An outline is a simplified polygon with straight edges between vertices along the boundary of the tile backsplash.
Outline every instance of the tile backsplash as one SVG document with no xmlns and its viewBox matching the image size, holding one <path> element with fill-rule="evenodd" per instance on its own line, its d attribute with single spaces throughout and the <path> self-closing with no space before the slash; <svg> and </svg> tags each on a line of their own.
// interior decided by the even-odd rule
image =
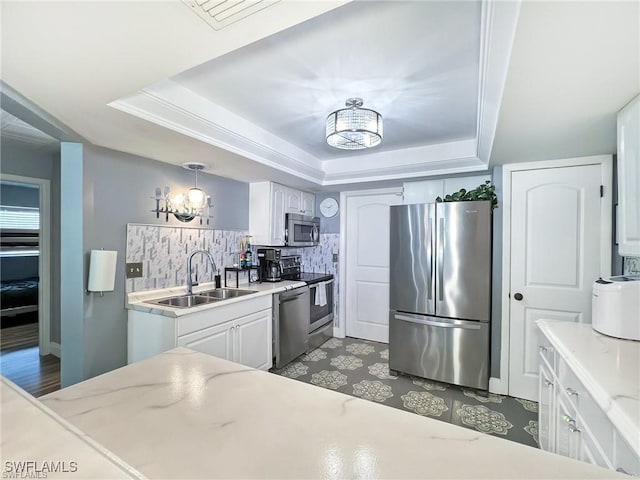
<svg viewBox="0 0 640 480">
<path fill-rule="evenodd" d="M 237 261 L 241 241 L 248 232 L 242 231 L 220 230 L 137 224 L 127 224 L 126 263 L 143 262 L 143 277 L 126 280 L 126 292 L 174 287 L 186 285 L 187 271 L 187 255 L 195 250 L 207 250 L 212 254 L 217 267 L 223 275 L 225 266 L 230 266 Z M 333 261 L 333 256 L 339 254 L 339 234 L 320 234 L 320 245 L 315 247 L 295 248 L 282 247 L 282 255 L 301 255 L 303 272 L 329 273 L 334 275 L 334 309 L 335 325 L 338 325 L 339 288 L 338 263 Z M 197 277 L 200 282 L 213 281 L 214 273 L 204 255 L 199 255 L 193 258 L 194 282 Z"/>
<path fill-rule="evenodd" d="M 640 257 L 625 257 L 623 263 L 623 275 L 640 275 Z"/>
<path fill-rule="evenodd" d="M 195 250 L 208 250 L 212 255 L 217 267 L 222 273 L 224 267 L 234 263 L 234 258 L 238 251 L 241 239 L 248 233 L 244 231 L 238 231 L 132 224 L 127 224 L 126 262 L 143 262 L 143 277 L 126 280 L 126 292 L 173 287 L 186 284 L 187 272 L 187 255 Z M 205 255 L 197 255 L 193 260 L 194 281 L 197 275 L 198 281 L 213 281 L 213 273 Z"/>
<path fill-rule="evenodd" d="M 282 255 L 301 255 L 302 268 L 302 272 L 325 273 L 334 274 L 334 325 L 339 327 L 339 277 L 338 262 L 333 263 L 333 255 L 339 253 L 340 235 L 336 233 L 330 234 L 320 234 L 320 245 L 314 247 L 294 248 L 282 247 Z"/>
</svg>

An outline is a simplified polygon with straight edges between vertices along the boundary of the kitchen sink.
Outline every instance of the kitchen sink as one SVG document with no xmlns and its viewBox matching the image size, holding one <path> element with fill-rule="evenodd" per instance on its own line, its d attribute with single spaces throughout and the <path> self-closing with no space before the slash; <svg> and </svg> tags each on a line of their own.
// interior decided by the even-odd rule
<svg viewBox="0 0 640 480">
<path fill-rule="evenodd" d="M 256 293 L 258 292 L 251 290 L 232 289 L 224 288 L 216 288 L 218 289 L 202 292 L 197 295 L 207 296 L 206 297 L 218 300 L 221 300 L 239 297 Z"/>
<path fill-rule="evenodd" d="M 178 296 L 163 299 L 150 301 L 147 303 L 152 303 L 160 305 L 181 308 L 190 308 L 196 306 L 220 301 L 222 299 L 208 296 L 196 295 L 182 295 Z"/>
</svg>

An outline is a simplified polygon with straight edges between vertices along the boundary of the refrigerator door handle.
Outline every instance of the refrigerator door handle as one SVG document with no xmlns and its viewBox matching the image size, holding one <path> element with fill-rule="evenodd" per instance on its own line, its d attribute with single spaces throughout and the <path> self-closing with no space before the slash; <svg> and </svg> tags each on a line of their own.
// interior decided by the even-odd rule
<svg viewBox="0 0 640 480">
<path fill-rule="evenodd" d="M 478 330 L 482 327 L 482 322 L 453 320 L 445 322 L 446 321 L 438 321 L 430 319 L 419 318 L 419 317 L 400 314 L 396 314 L 394 317 L 399 320 L 409 321 L 408 322 L 430 326 L 449 328 L 459 328 L 473 330 Z"/>
<path fill-rule="evenodd" d="M 435 283 L 434 273 L 433 246 L 433 227 L 434 221 L 433 217 L 429 217 L 427 225 L 427 233 L 428 245 L 427 243 L 428 268 L 427 277 L 428 275 L 427 296 L 428 301 L 433 299 L 434 282 Z"/>
<path fill-rule="evenodd" d="M 444 301 L 443 295 L 444 289 L 443 282 L 444 284 L 444 237 L 445 221 L 444 217 L 439 219 L 438 240 L 437 264 L 438 280 L 437 284 L 438 294 L 438 301 Z"/>
</svg>

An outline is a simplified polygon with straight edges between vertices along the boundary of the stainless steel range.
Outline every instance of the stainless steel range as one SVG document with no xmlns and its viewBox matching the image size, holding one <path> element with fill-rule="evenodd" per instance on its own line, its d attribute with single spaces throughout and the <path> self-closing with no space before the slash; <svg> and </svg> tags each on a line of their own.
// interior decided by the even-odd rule
<svg viewBox="0 0 640 480">
<path fill-rule="evenodd" d="M 283 267 L 283 273 L 282 278 L 289 280 L 299 280 L 305 282 L 309 288 L 310 317 L 308 323 L 308 342 L 307 351 L 310 351 L 320 346 L 327 340 L 333 336 L 333 331 L 334 309 L 333 305 L 334 293 L 334 278 L 332 274 L 320 273 L 301 272 L 301 258 L 297 255 L 282 257 Z"/>
</svg>

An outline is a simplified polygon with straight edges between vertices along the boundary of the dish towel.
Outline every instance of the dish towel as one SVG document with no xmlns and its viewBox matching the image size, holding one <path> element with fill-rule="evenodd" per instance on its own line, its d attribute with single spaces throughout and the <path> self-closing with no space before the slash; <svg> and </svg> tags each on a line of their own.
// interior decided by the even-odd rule
<svg viewBox="0 0 640 480">
<path fill-rule="evenodd" d="M 327 304 L 326 287 L 326 283 L 324 282 L 319 282 L 315 288 L 316 289 L 315 294 L 315 302 L 314 302 L 316 306 L 324 306 Z"/>
</svg>

